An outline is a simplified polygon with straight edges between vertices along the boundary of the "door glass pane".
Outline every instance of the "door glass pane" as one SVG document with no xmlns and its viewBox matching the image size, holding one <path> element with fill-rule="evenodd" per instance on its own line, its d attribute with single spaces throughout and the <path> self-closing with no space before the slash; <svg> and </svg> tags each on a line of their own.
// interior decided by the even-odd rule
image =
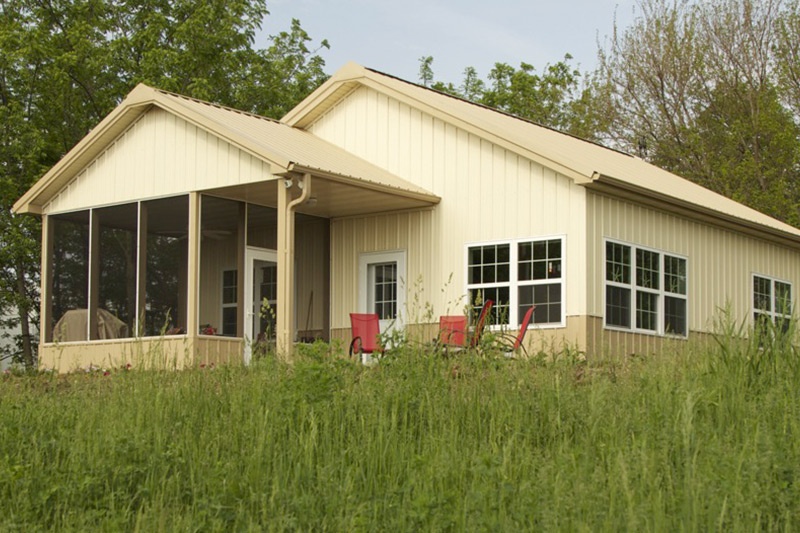
<svg viewBox="0 0 800 533">
<path fill-rule="evenodd" d="M 277 265 L 273 262 L 255 261 L 255 281 L 254 294 L 256 298 L 254 302 L 255 312 L 258 318 L 259 330 L 255 338 L 275 338 L 277 308 L 278 304 L 277 299 Z"/>
<path fill-rule="evenodd" d="M 388 320 L 397 318 L 397 264 L 394 262 L 371 264 L 370 268 L 373 281 L 373 288 L 372 293 L 373 297 L 372 308 L 381 320 Z"/>
</svg>

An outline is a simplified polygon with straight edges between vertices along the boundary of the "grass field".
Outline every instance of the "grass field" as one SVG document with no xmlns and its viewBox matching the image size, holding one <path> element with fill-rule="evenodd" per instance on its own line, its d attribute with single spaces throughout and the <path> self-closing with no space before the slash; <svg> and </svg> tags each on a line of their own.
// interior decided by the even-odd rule
<svg viewBox="0 0 800 533">
<path fill-rule="evenodd" d="M 100 371 L 68 375 L 6 375 L 0 379 L 0 531 L 259 531 L 263 530 L 368 531 L 711 531 L 798 530 L 800 518 L 800 355 L 787 343 L 776 339 L 761 346 L 725 338 L 702 349 L 690 345 L 657 358 L 580 362 L 568 350 L 554 360 L 513 360 L 468 354 L 445 358 L 408 348 L 370 368 L 327 355 L 325 346 L 313 346 L 290 367 L 267 357 L 249 368 L 199 368 L 182 372 Z"/>
</svg>

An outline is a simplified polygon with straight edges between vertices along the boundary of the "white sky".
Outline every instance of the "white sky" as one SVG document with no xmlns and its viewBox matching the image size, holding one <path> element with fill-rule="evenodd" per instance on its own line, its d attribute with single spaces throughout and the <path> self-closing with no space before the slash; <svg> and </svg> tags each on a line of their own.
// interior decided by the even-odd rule
<svg viewBox="0 0 800 533">
<path fill-rule="evenodd" d="M 465 66 L 474 66 L 483 80 L 495 62 L 505 62 L 516 68 L 522 62 L 530 63 L 540 72 L 546 64 L 558 62 L 569 52 L 573 57 L 571 64 L 585 71 L 595 69 L 598 44 L 612 33 L 615 16 L 619 27 L 624 28 L 633 20 L 635 0 L 414 0 L 268 0 L 269 15 L 263 27 L 264 34 L 271 35 L 289 29 L 291 18 L 297 18 L 316 44 L 326 38 L 332 48 L 321 53 L 326 62 L 326 72 L 332 73 L 349 60 L 413 82 L 418 82 L 419 57 L 432 55 L 435 80 L 460 84 Z M 257 46 L 265 45 L 258 39 Z"/>
</svg>

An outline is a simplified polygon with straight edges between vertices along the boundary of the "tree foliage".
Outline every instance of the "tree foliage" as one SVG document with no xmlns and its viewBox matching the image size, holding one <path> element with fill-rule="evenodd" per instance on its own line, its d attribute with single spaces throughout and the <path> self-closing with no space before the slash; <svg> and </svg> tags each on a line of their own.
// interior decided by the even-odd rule
<svg viewBox="0 0 800 533">
<path fill-rule="evenodd" d="M 541 73 L 537 72 L 534 66 L 523 62 L 518 69 L 506 63 L 498 62 L 489 72 L 486 80 L 482 80 L 473 66 L 465 68 L 462 82 L 457 86 L 452 83 L 434 81 L 433 58 L 429 56 L 420 59 L 420 80 L 423 85 L 442 92 L 460 97 L 546 126 L 594 140 L 597 132 L 603 129 L 597 124 L 601 116 L 596 113 L 595 92 L 592 81 L 571 65 L 572 58 L 568 53 L 561 62 L 546 65 Z"/>
<path fill-rule="evenodd" d="M 483 82 L 472 67 L 466 68 L 462 85 L 434 81 L 431 57 L 421 58 L 420 78 L 426 86 L 507 112 L 523 118 L 626 151 L 793 225 L 800 225 L 800 43 L 800 0 L 637 0 L 638 15 L 630 26 L 616 29 L 607 47 L 599 49 L 599 66 L 595 72 L 582 74 L 570 64 L 570 56 L 539 71 L 525 62 L 518 68 L 497 62 Z"/>
<path fill-rule="evenodd" d="M 796 226 L 800 223 L 800 192 L 796 183 L 800 169 L 800 75 L 800 25 L 797 0 L 715 0 L 704 2 L 681 0 L 641 0 L 641 14 L 628 29 L 616 33 L 608 49 L 601 51 L 600 78 L 610 119 L 604 134 L 607 141 L 701 184 Z"/>
<path fill-rule="evenodd" d="M 123 99 L 137 83 L 143 82 L 153 86 L 272 117 L 279 117 L 328 77 L 318 50 L 329 45 L 324 40 L 316 47 L 296 19 L 289 29 L 272 36 L 265 50 L 254 48 L 255 37 L 268 13 L 265 0 L 135 0 L 124 2 L 105 0 L 0 0 L 0 314 L 5 326 L 19 326 L 23 330 L 17 347 L 26 363 L 33 363 L 35 341 L 31 325 L 36 321 L 39 254 L 39 226 L 33 217 L 12 215 L 9 207 L 52 165 Z"/>
</svg>

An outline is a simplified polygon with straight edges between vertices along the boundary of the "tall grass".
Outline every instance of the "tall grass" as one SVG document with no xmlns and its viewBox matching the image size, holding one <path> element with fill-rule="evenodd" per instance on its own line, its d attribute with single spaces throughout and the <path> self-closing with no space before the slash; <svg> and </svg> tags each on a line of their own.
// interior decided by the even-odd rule
<svg viewBox="0 0 800 533">
<path fill-rule="evenodd" d="M 6 376 L 0 380 L 0 530 L 162 530 L 239 531 L 256 530 L 411 531 L 628 530 L 683 531 L 796 530 L 800 519 L 800 398 L 796 350 L 777 339 L 756 346 L 721 334 L 714 345 L 686 348 L 657 358 L 582 362 L 566 356 L 549 362 L 509 360 L 467 353 L 444 359 L 410 347 L 368 369 L 328 355 L 324 347 L 315 347 L 290 367 L 268 357 L 249 368 L 201 368 L 180 372 L 97 372 L 65 376 Z"/>
</svg>

